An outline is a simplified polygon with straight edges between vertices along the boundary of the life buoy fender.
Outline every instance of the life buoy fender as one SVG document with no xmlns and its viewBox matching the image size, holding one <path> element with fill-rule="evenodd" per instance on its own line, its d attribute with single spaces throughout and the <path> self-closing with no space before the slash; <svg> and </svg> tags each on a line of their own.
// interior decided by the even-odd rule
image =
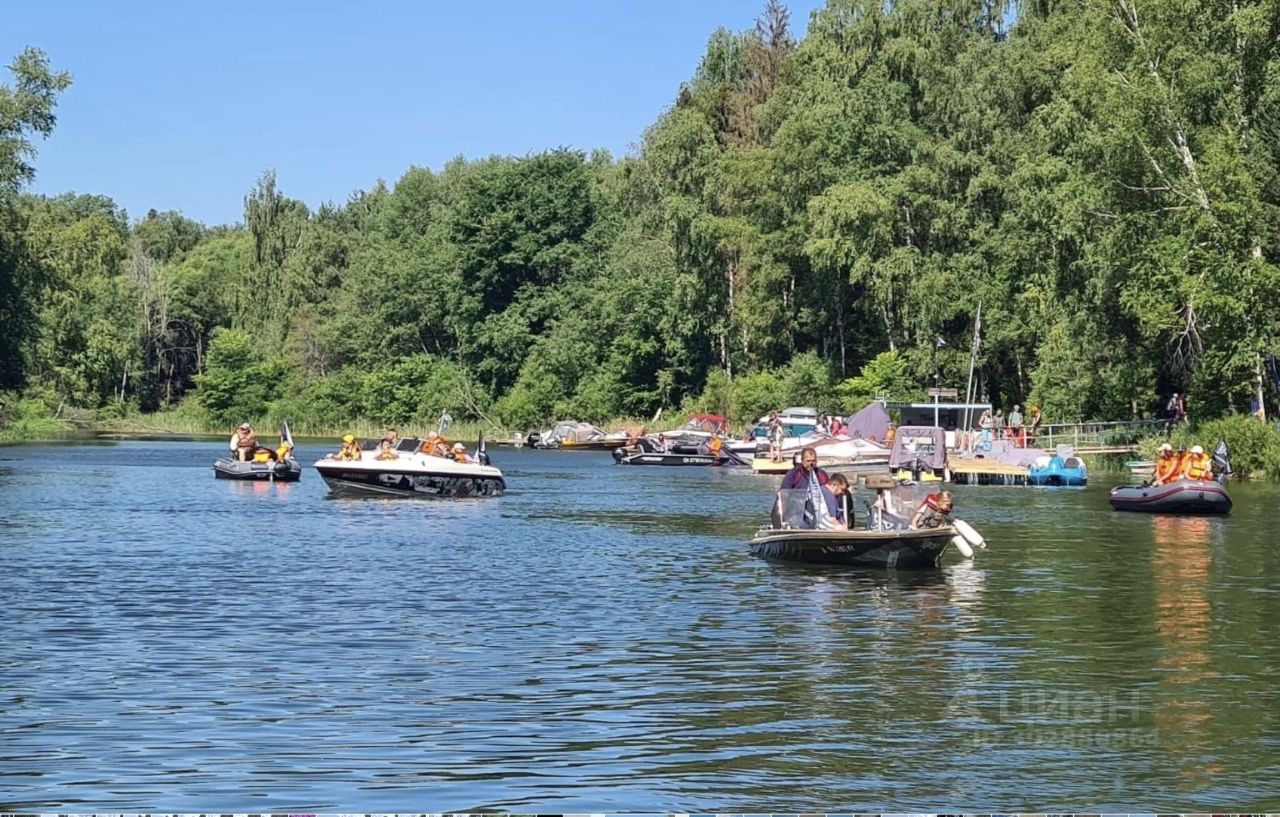
<svg viewBox="0 0 1280 817">
<path fill-rule="evenodd" d="M 956 519 L 951 523 L 961 537 L 965 539 L 968 544 L 976 548 L 986 549 L 985 539 L 978 532 L 967 523 L 962 520 Z"/>
<path fill-rule="evenodd" d="M 952 544 L 965 559 L 973 558 L 974 552 L 971 546 L 961 534 L 955 534 L 951 540 Z"/>
</svg>

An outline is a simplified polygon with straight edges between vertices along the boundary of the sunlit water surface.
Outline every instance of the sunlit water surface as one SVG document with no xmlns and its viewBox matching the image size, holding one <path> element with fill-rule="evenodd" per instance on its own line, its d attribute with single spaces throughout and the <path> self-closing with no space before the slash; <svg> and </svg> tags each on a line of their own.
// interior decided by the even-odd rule
<svg viewBox="0 0 1280 817">
<path fill-rule="evenodd" d="M 764 517 L 776 479 L 731 470 L 617 467 L 606 454 L 494 450 L 511 488 L 505 497 L 473 501 L 335 500 L 310 466 L 296 485 L 214 481 L 215 442 L 0 447 L 0 810 L 379 811 L 492 809 L 538 811 L 1270 810 L 1280 809 L 1280 561 L 1275 534 L 1279 491 L 1269 486 L 1233 486 L 1236 508 L 1228 519 L 1119 515 L 1107 507 L 1105 479 L 1085 489 L 957 488 L 957 511 L 991 541 L 972 564 L 949 552 L 940 571 L 894 575 L 769 564 L 749 556 L 745 541 Z M 307 464 L 323 450 L 302 445 Z"/>
</svg>

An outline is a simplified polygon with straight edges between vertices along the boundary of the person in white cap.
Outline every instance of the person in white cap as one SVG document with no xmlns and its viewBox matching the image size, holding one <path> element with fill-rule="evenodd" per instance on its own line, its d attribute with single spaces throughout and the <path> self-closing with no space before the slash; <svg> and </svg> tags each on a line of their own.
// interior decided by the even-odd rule
<svg viewBox="0 0 1280 817">
<path fill-rule="evenodd" d="M 1172 446 L 1168 443 L 1162 443 L 1159 448 L 1158 456 L 1155 465 L 1155 473 L 1151 485 L 1162 485 L 1174 481 L 1180 477 L 1179 470 L 1180 460 L 1174 453 Z"/>
<path fill-rule="evenodd" d="M 467 453 L 465 445 L 460 442 L 454 444 L 452 451 L 454 460 L 459 463 L 469 463 L 474 461 Z"/>
<path fill-rule="evenodd" d="M 229 446 L 236 460 L 247 461 L 251 460 L 258 445 L 257 437 L 250 424 L 246 422 L 240 425 L 230 439 Z"/>
<path fill-rule="evenodd" d="M 1185 462 L 1183 477 L 1192 480 L 1213 480 L 1211 459 L 1200 445 L 1193 445 Z"/>
</svg>

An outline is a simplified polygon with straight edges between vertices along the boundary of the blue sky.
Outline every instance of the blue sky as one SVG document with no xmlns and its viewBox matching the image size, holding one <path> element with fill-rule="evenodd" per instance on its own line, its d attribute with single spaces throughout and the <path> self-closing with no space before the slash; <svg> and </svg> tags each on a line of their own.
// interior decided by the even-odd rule
<svg viewBox="0 0 1280 817">
<path fill-rule="evenodd" d="M 345 202 L 352 191 L 371 187 L 379 178 L 393 184 L 411 164 L 438 170 L 454 156 L 521 155 L 559 146 L 626 154 L 694 72 L 710 34 L 718 27 L 749 29 L 764 6 L 763 0 L 723 0 L 418 2 L 391 0 L 365 4 L 337 2 L 104 3 L 12 3 L 0 28 L 0 63 L 6 64 L 27 44 L 46 50 L 55 68 L 72 72 L 75 82 L 59 101 L 57 129 L 49 140 L 38 142 L 36 192 L 109 194 L 136 220 L 154 206 L 212 224 L 240 221 L 243 197 L 264 169 L 276 169 L 281 190 L 313 207 L 325 201 Z M 793 28 L 799 37 L 820 0 L 790 0 Z"/>
</svg>

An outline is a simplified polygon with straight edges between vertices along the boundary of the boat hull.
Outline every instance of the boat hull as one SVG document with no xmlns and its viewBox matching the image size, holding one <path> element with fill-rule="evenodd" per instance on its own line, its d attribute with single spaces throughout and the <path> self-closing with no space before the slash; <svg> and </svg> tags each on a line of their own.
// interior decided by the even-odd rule
<svg viewBox="0 0 1280 817">
<path fill-rule="evenodd" d="M 1228 514 L 1232 506 L 1231 498 L 1224 487 L 1217 482 L 1185 479 L 1159 486 L 1124 486 L 1113 488 L 1108 499 L 1113 509 L 1120 511 L 1177 514 L 1212 515 Z"/>
<path fill-rule="evenodd" d="M 942 556 L 956 533 L 955 528 L 949 527 L 921 530 L 871 531 L 861 530 L 835 531 L 762 529 L 749 543 L 752 554 L 769 560 L 801 563 L 896 569 L 930 569 L 938 566 Z"/>
<path fill-rule="evenodd" d="M 505 479 L 499 474 L 465 473 L 445 471 L 434 472 L 422 469 L 382 468 L 377 469 L 354 467 L 348 463 L 334 462 L 315 465 L 332 493 L 339 495 L 360 496 L 399 496 L 433 498 L 457 498 L 499 496 L 505 492 Z"/>
<path fill-rule="evenodd" d="M 215 478 L 220 479 L 244 481 L 262 481 L 295 482 L 300 480 L 302 469 L 301 464 L 294 459 L 283 463 L 272 461 L 264 463 L 238 461 L 227 458 L 218 458 L 213 465 Z"/>
<path fill-rule="evenodd" d="M 622 465 L 677 466 L 689 466 L 702 467 L 727 465 L 730 461 L 729 457 L 698 453 L 663 453 L 641 452 L 628 454 L 622 449 L 616 449 L 613 454 L 616 463 Z"/>
</svg>

